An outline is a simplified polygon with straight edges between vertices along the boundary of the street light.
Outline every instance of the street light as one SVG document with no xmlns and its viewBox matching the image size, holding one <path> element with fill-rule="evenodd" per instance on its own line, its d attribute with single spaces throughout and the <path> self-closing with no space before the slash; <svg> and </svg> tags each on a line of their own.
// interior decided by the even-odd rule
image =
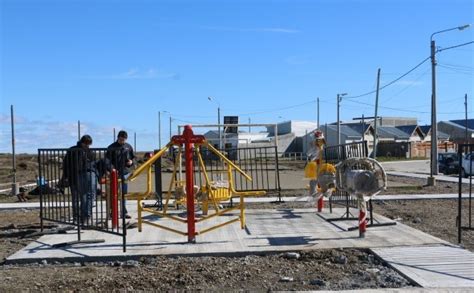
<svg viewBox="0 0 474 293">
<path fill-rule="evenodd" d="M 211 97 L 208 97 L 208 99 L 209 101 L 217 103 L 218 107 L 217 109 L 218 111 L 218 125 L 219 143 L 219 149 L 221 150 L 223 149 L 222 144 L 222 135 L 221 131 L 220 116 L 220 104 L 219 100 L 216 99 Z"/>
<path fill-rule="evenodd" d="M 431 145 L 430 176 L 428 179 L 428 185 L 435 185 L 435 180 L 434 175 L 438 175 L 438 153 L 437 144 L 438 140 L 437 131 L 436 105 L 436 58 L 435 60 L 436 49 L 435 40 L 433 39 L 434 35 L 450 31 L 457 30 L 463 30 L 470 27 L 470 23 L 465 25 L 456 27 L 435 32 L 431 35 L 430 39 L 430 43 L 431 55 L 430 53 L 432 72 L 432 85 L 431 108 Z"/>
<path fill-rule="evenodd" d="M 340 133 L 340 102 L 342 101 L 342 97 L 347 95 L 347 93 L 343 93 L 341 94 L 337 94 L 337 145 L 341 144 L 340 143 L 340 138 L 341 140 Z"/>
<path fill-rule="evenodd" d="M 171 114 L 170 112 L 166 111 L 158 111 L 158 137 L 159 145 L 159 149 L 161 149 L 161 113 L 166 113 Z M 171 131 L 170 132 L 171 134 Z"/>
</svg>

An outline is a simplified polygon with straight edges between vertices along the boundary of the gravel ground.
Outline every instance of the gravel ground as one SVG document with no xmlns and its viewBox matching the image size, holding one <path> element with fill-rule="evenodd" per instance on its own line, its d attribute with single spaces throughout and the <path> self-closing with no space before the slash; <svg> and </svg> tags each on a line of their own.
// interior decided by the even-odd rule
<svg viewBox="0 0 474 293">
<path fill-rule="evenodd" d="M 233 290 L 269 291 L 278 290 L 333 290 L 375 288 L 395 288 L 411 286 L 408 281 L 379 261 L 372 255 L 364 251 L 351 249 L 308 251 L 296 253 L 286 253 L 262 256 L 250 255 L 243 257 L 167 257 L 145 258 L 120 262 L 99 263 L 49 264 L 45 262 L 21 266 L 3 266 L 0 270 L 0 291 L 15 292 L 19 289 L 49 291 L 72 290 L 76 291 L 121 290 L 210 290 L 219 292 Z"/>
<path fill-rule="evenodd" d="M 48 291 L 77 290 L 93 291 L 98 290 L 211 290 L 215 291 L 242 290 L 262 291 L 277 290 L 332 290 L 378 288 L 396 288 L 410 286 L 409 282 L 379 261 L 367 251 L 352 249 L 334 249 L 330 250 L 304 251 L 296 254 L 251 255 L 239 257 L 151 257 L 122 262 L 100 263 L 49 263 L 45 262 L 27 265 L 0 265 L 0 292 L 13 292 L 19 289 Z M 456 244 L 457 240 L 457 230 L 455 226 L 455 219 L 457 215 L 457 200 L 421 200 L 403 201 L 393 201 L 377 202 L 374 207 L 376 212 Z M 39 223 L 38 210 L 1 211 L 0 216 L 0 256 L 2 260 L 12 253 L 23 247 L 35 238 L 22 238 L 25 234 L 20 225 Z M 285 202 L 281 204 L 250 204 L 248 208 L 286 208 L 307 207 L 308 203 Z M 463 234 L 463 243 L 467 249 L 474 250 L 474 233 L 466 230 Z M 426 188 L 423 181 L 418 179 L 400 178 L 401 182 L 420 187 L 422 191 Z M 453 193 L 453 187 L 448 184 L 438 184 L 434 191 L 438 193 Z M 414 192 L 408 193 L 433 193 L 433 189 L 427 192 Z M 467 221 L 467 214 L 463 220 Z"/>
</svg>

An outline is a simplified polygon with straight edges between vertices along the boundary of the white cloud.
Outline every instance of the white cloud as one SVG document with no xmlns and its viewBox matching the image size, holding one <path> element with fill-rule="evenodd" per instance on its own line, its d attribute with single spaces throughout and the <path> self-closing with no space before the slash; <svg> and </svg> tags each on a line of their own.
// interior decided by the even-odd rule
<svg viewBox="0 0 474 293">
<path fill-rule="evenodd" d="M 66 148 L 75 144 L 78 139 L 77 123 L 73 122 L 67 122 L 47 120 L 30 120 L 24 117 L 18 117 L 22 122 L 15 125 L 15 145 L 17 153 L 36 153 L 38 148 Z M 106 147 L 113 142 L 113 128 L 115 127 L 117 131 L 121 129 L 121 126 L 99 126 L 92 123 L 83 122 L 81 125 L 81 135 L 89 134 L 93 137 L 94 147 Z M 0 126 L 0 153 L 11 153 L 11 132 L 9 123 L 2 123 Z M 5 120 L 2 115 L 0 119 Z"/>
<path fill-rule="evenodd" d="M 131 68 L 126 71 L 121 73 L 108 75 L 88 76 L 87 78 L 98 79 L 172 79 L 176 80 L 180 79 L 180 75 L 178 73 L 168 72 L 160 70 L 153 68 L 142 70 L 138 68 Z"/>
<path fill-rule="evenodd" d="M 239 32 L 250 32 L 271 33 L 280 33 L 291 34 L 300 33 L 301 31 L 295 29 L 283 28 L 238 28 L 232 27 L 212 26 L 201 26 L 202 29 L 218 31 Z"/>
</svg>

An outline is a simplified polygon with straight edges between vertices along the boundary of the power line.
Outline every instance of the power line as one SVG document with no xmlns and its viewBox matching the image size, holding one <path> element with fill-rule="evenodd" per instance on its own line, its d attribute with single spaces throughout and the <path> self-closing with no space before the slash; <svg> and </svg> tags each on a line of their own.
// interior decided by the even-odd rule
<svg viewBox="0 0 474 293">
<path fill-rule="evenodd" d="M 387 102 L 391 100 L 399 95 L 403 92 L 407 90 L 409 88 L 415 85 L 415 81 L 416 82 L 427 74 L 430 70 L 431 69 L 427 69 L 427 70 L 417 77 L 413 82 L 409 84 L 401 90 L 395 94 L 390 97 L 386 99 L 384 99 L 384 102 Z"/>
<path fill-rule="evenodd" d="M 459 74 L 468 75 L 472 76 L 473 75 L 473 71 L 471 70 L 465 70 L 453 68 L 451 67 L 438 64 L 439 67 L 447 69 L 451 71 Z"/>
<path fill-rule="evenodd" d="M 473 44 L 474 42 L 474 41 L 469 41 L 471 42 L 468 42 L 461 44 L 448 47 L 444 48 L 441 48 L 436 51 L 436 52 L 440 52 L 450 49 L 452 49 L 464 46 L 471 44 Z"/>
<path fill-rule="evenodd" d="M 382 108 L 395 111 L 405 112 L 416 113 L 425 114 L 429 114 L 432 112 L 428 111 L 420 111 L 412 110 L 397 108 L 383 106 L 379 106 L 379 108 Z M 361 104 L 369 106 L 374 107 L 374 104 L 366 103 L 358 101 L 349 101 L 351 102 L 359 104 Z M 463 113 L 465 112 L 438 112 L 438 114 L 456 114 Z"/>
<path fill-rule="evenodd" d="M 415 70 L 423 64 L 428 60 L 431 58 L 429 57 L 427 57 L 411 69 L 399 77 L 393 80 L 380 88 L 379 90 L 382 90 L 387 87 L 395 83 Z M 359 95 L 355 96 L 344 97 L 344 99 L 353 99 L 365 96 L 372 94 L 376 92 L 376 90 L 372 90 L 372 91 Z"/>
<path fill-rule="evenodd" d="M 316 102 L 316 100 L 312 100 L 304 103 L 298 104 L 293 105 L 275 109 L 269 110 L 265 110 L 247 113 L 238 113 L 236 114 L 242 116 L 251 115 L 264 114 L 269 113 L 276 112 L 289 109 L 296 108 L 311 104 L 315 104 Z M 323 101 L 325 100 L 320 100 L 320 102 Z"/>
</svg>

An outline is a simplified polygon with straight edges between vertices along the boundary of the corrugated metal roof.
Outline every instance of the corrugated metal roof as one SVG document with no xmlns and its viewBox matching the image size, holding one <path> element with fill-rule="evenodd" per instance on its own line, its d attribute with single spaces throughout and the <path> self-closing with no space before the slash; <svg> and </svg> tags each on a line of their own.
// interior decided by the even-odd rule
<svg viewBox="0 0 474 293">
<path fill-rule="evenodd" d="M 463 128 L 464 129 L 466 125 L 466 120 L 464 119 L 460 119 L 462 120 L 450 120 L 449 122 L 453 123 Z M 474 129 L 474 119 L 468 119 L 467 121 L 467 125 L 468 129 Z"/>
<path fill-rule="evenodd" d="M 395 127 L 384 126 L 382 127 L 378 127 L 377 132 L 379 138 L 385 138 L 404 139 L 409 139 L 410 137 L 410 135 L 399 129 Z"/>
<path fill-rule="evenodd" d="M 340 125 L 340 131 L 341 135 L 346 135 L 344 136 L 351 137 L 359 138 L 362 136 L 358 132 L 354 130 L 350 127 L 346 125 Z M 327 128 L 337 132 L 337 125 L 327 125 Z M 324 130 L 324 126 L 322 129 Z"/>
<path fill-rule="evenodd" d="M 428 135 L 431 129 L 431 125 L 425 125 L 423 126 L 419 126 L 419 127 L 425 136 Z M 445 133 L 438 130 L 437 132 L 438 134 L 438 139 L 447 140 L 450 138 L 450 135 Z"/>
</svg>

